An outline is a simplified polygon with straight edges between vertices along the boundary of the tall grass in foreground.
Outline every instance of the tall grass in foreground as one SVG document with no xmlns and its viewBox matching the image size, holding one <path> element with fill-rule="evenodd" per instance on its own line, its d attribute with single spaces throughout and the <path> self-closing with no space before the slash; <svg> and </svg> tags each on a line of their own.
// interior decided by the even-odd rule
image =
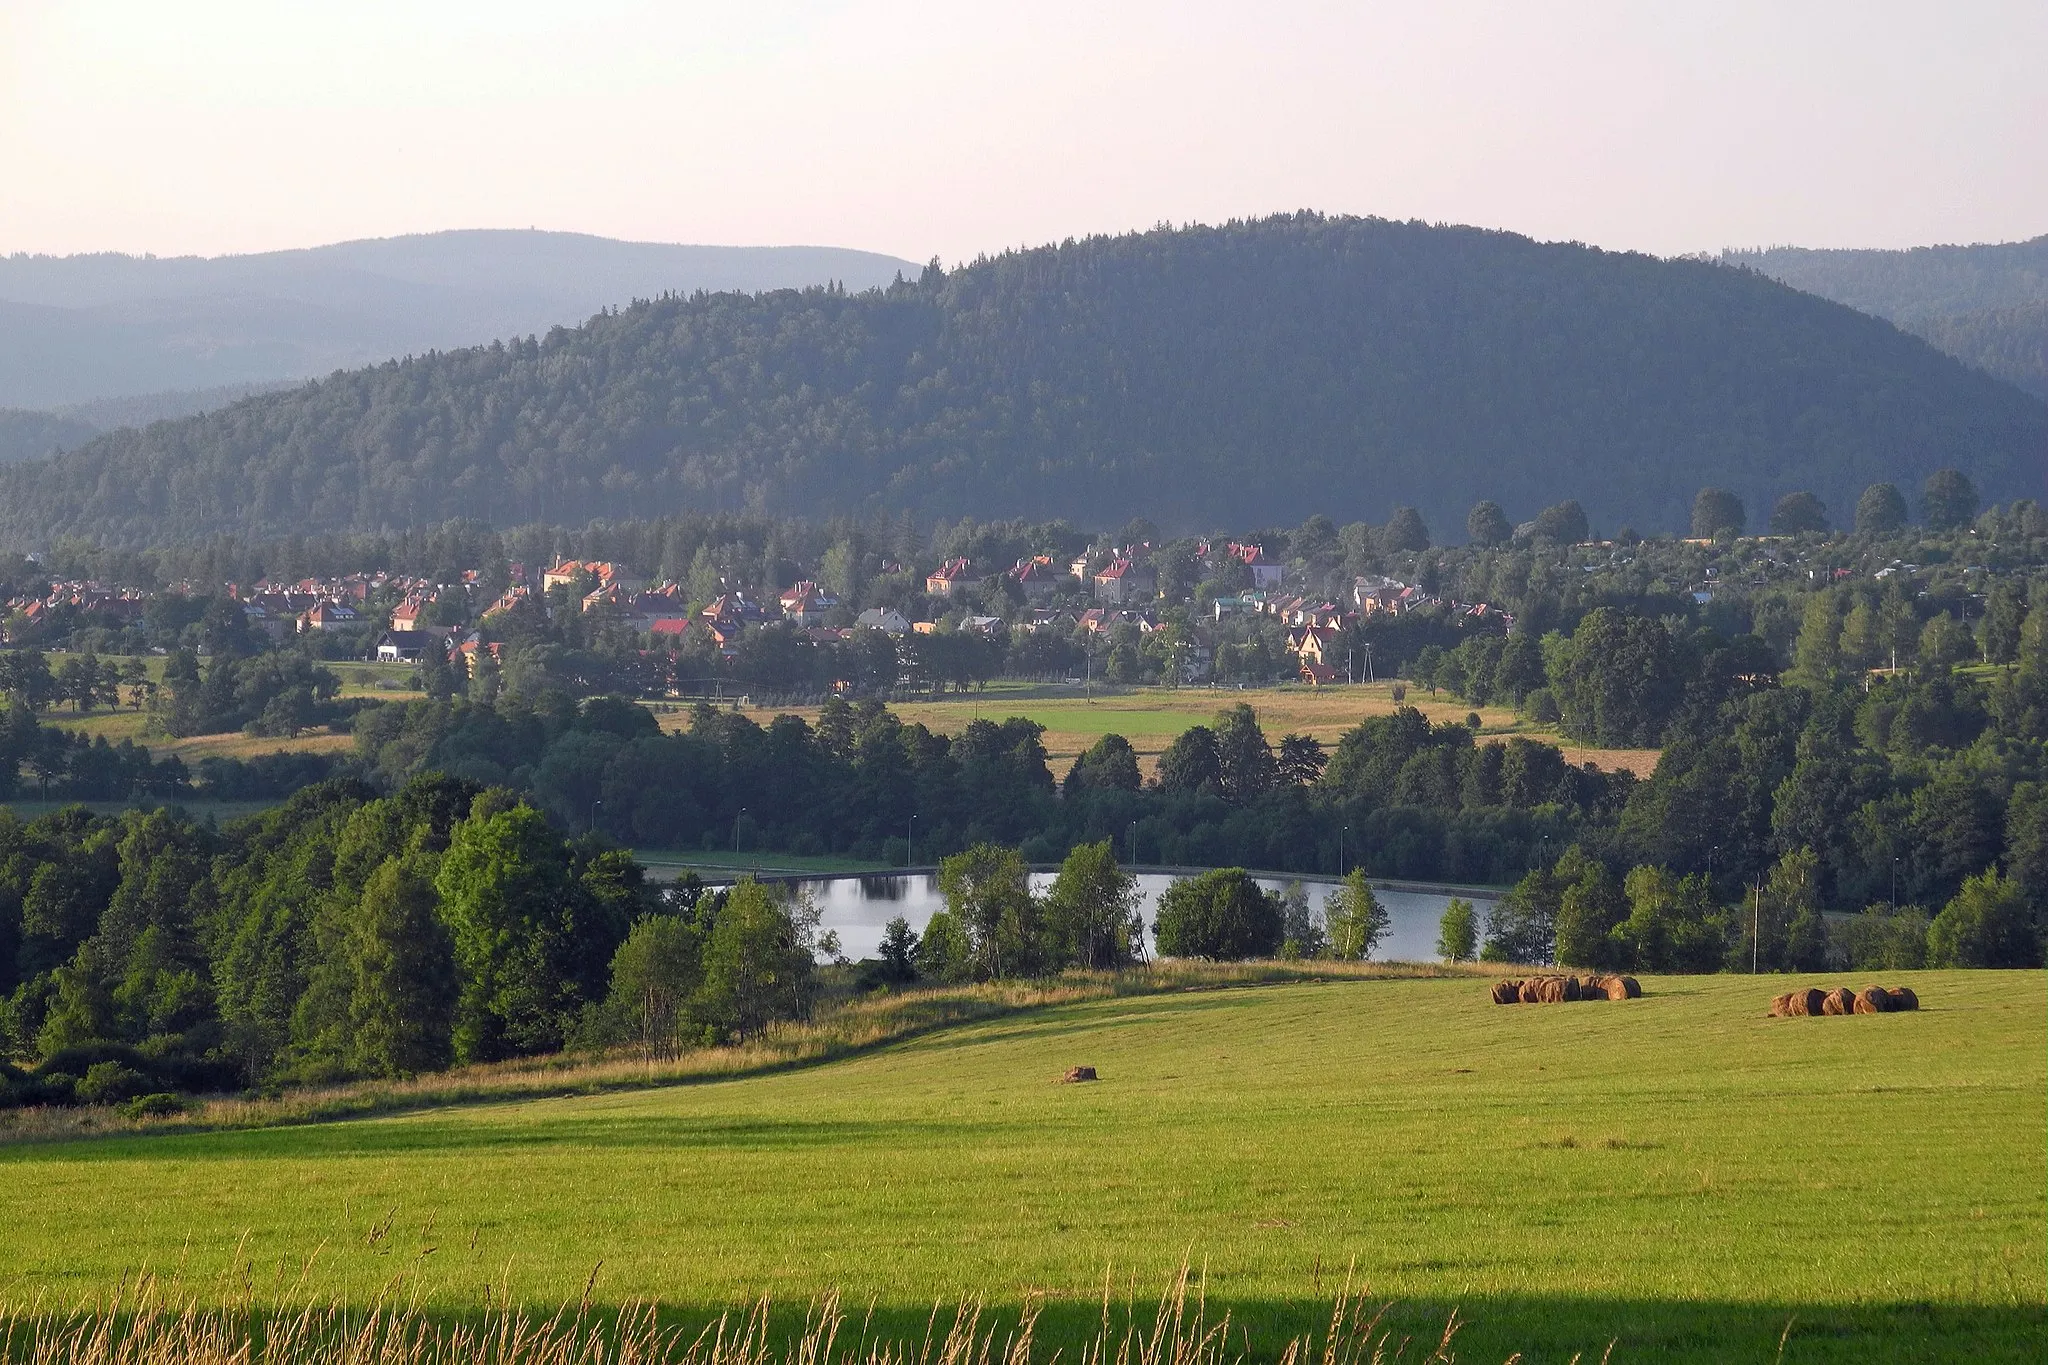
<svg viewBox="0 0 2048 1365">
<path fill-rule="evenodd" d="M 461 1068 L 400 1080 L 377 1080 L 295 1090 L 271 1097 L 221 1097 L 200 1101 L 181 1114 L 132 1118 L 106 1107 L 36 1108 L 0 1114 L 0 1142 L 46 1140 L 143 1131 L 192 1131 L 283 1126 L 461 1104 L 583 1094 L 717 1080 L 823 1063 L 948 1027 L 991 1020 L 1027 1010 L 1108 998 L 1210 988 L 1324 980 L 1391 979 L 1485 974 L 1492 969 L 1469 964 L 1453 965 L 1266 961 L 1235 963 L 1177 960 L 1116 972 L 1069 971 L 1055 978 L 914 989 L 823 1005 L 809 1021 L 777 1023 L 740 1043 L 688 1051 L 660 1060 L 627 1048 L 600 1054 L 569 1052 Z"/>
<path fill-rule="evenodd" d="M 835 1294 L 812 1303 L 794 1333 L 774 1330 L 769 1299 L 723 1314 L 697 1332 L 665 1323 L 658 1304 L 631 1303 L 614 1312 L 594 1311 L 588 1299 L 545 1316 L 503 1305 L 469 1321 L 439 1322 L 409 1305 L 386 1303 L 359 1312 L 325 1305 L 262 1314 L 249 1298 L 236 1308 L 171 1301 L 147 1278 L 106 1302 L 76 1312 L 0 1307 L 0 1360 L 46 1365 L 455 1365 L 1047 1365 L 1062 1358 L 1076 1365 L 1248 1365 L 1253 1357 L 1227 1311 L 1214 1321 L 1184 1267 L 1149 1318 L 1129 1306 L 1119 1311 L 1105 1288 L 1100 1329 L 1070 1353 L 1045 1350 L 1034 1338 L 1042 1301 L 1027 1301 L 1013 1326 L 999 1324 L 978 1301 L 963 1302 L 948 1315 L 935 1308 L 921 1339 L 878 1338 L 849 1314 Z M 1278 1365 L 1451 1365 L 1459 1320 L 1454 1312 L 1435 1341 L 1400 1337 L 1382 1324 L 1392 1304 L 1374 1306 L 1347 1286 L 1335 1298 L 1327 1328 L 1290 1339 L 1274 1358 Z"/>
</svg>

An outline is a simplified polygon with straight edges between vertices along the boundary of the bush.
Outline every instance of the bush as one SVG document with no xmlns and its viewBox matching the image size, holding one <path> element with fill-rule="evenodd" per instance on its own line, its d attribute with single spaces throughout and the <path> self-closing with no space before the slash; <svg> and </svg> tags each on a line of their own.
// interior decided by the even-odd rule
<svg viewBox="0 0 2048 1365">
<path fill-rule="evenodd" d="M 75 1086 L 78 1100 L 91 1104 L 112 1104 L 135 1098 L 149 1091 L 150 1082 L 142 1073 L 119 1062 L 110 1061 L 93 1064 Z"/>
<path fill-rule="evenodd" d="M 120 1114 L 130 1119 L 158 1118 L 169 1117 L 184 1113 L 188 1106 L 183 1097 L 171 1092 L 154 1092 L 136 1097 L 119 1106 Z"/>
<path fill-rule="evenodd" d="M 1554 725 L 1561 719 L 1561 712 L 1554 693 L 1547 687 L 1539 687 L 1529 693 L 1524 702 L 1524 709 L 1533 722 L 1544 725 Z"/>
<path fill-rule="evenodd" d="M 1162 955 L 1227 961 L 1272 956 L 1281 946 L 1284 924 L 1279 895 L 1262 890 L 1243 868 L 1223 868 L 1174 882 L 1160 898 L 1155 930 Z"/>
</svg>

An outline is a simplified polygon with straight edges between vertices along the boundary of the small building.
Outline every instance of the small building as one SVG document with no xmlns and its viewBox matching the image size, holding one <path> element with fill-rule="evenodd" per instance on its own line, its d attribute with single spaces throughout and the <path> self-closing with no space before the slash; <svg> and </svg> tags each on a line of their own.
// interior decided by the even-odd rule
<svg viewBox="0 0 2048 1365">
<path fill-rule="evenodd" d="M 352 608 L 330 600 L 317 603 L 298 618 L 299 632 L 354 629 L 359 623 L 359 614 Z"/>
<path fill-rule="evenodd" d="M 952 599 L 963 595 L 974 582 L 971 563 L 962 557 L 947 561 L 936 570 L 926 577 L 925 590 L 928 595 Z"/>
<path fill-rule="evenodd" d="M 426 632 L 413 630 L 401 631 L 388 631 L 380 638 L 374 655 L 379 662 L 419 662 L 428 646 L 441 648 L 440 641 Z"/>
<path fill-rule="evenodd" d="M 912 633 L 912 624 L 900 613 L 891 608 L 870 608 L 860 613 L 855 620 L 855 627 L 880 630 L 889 635 L 899 637 Z"/>
<path fill-rule="evenodd" d="M 1153 567 L 1136 563 L 1127 558 L 1118 558 L 1094 576 L 1095 597 L 1098 602 L 1116 606 L 1128 606 L 1155 600 L 1158 594 L 1158 575 Z"/>
</svg>

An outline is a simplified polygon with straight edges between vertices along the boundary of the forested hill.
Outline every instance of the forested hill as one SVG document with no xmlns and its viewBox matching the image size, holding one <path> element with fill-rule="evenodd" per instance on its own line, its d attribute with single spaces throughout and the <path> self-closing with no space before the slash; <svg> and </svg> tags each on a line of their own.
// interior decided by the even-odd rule
<svg viewBox="0 0 2048 1365">
<path fill-rule="evenodd" d="M 1785 247 L 1723 253 L 1728 263 L 1748 266 L 1798 288 L 1893 321 L 1953 355 L 2048 399 L 2048 234 L 2025 242 L 1887 250 L 1820 250 Z"/>
<path fill-rule="evenodd" d="M 1785 490 L 1812 489 L 1842 517 L 1871 481 L 1915 486 L 1935 468 L 1962 468 L 1991 500 L 2037 494 L 2048 447 L 2048 407 L 1877 320 L 1737 268 L 1534 242 L 1510 233 L 1302 215 L 1243 224 L 1098 238 L 1005 255 L 865 295 L 832 290 L 661 298 L 533 339 L 389 363 L 141 431 L 120 431 L 52 460 L 0 471 L 0 541 L 21 548 L 73 532 L 131 544 L 221 530 L 266 533 L 397 526 L 463 516 L 513 524 L 740 505 L 800 515 L 901 507 L 942 516 L 1064 515 L 1098 527 L 1141 513 L 1164 525 L 1292 523 L 1313 512 L 1378 520 L 1396 503 L 1419 506 L 1442 535 L 1482 496 L 1520 517 L 1567 496 L 1584 502 L 1597 528 L 1678 529 L 1702 484 L 1731 487 L 1759 511 Z"/>
</svg>

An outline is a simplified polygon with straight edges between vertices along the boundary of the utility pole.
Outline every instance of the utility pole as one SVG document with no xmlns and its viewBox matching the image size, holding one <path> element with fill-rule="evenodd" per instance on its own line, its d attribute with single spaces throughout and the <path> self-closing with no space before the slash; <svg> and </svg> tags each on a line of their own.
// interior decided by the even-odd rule
<svg viewBox="0 0 2048 1365">
<path fill-rule="evenodd" d="M 1755 884 L 1753 907 L 1752 952 L 1752 975 L 1758 974 L 1758 954 L 1760 934 L 1760 908 L 1761 874 L 1759 874 Z"/>
</svg>

